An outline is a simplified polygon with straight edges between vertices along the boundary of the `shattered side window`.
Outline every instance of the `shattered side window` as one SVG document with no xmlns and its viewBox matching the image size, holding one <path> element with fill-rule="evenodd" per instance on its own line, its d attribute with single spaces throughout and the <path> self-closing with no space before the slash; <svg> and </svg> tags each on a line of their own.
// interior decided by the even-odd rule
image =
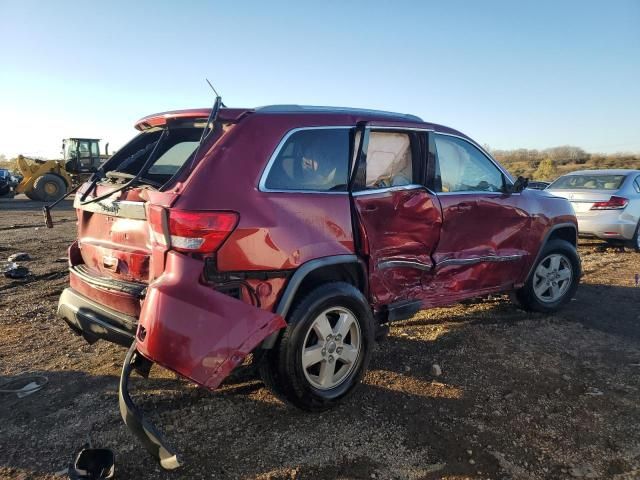
<svg viewBox="0 0 640 480">
<path fill-rule="evenodd" d="M 276 190 L 328 191 L 346 191 L 347 187 L 349 147 L 349 128 L 311 128 L 292 133 L 279 150 L 270 168 L 264 185 L 267 189 Z"/>
</svg>

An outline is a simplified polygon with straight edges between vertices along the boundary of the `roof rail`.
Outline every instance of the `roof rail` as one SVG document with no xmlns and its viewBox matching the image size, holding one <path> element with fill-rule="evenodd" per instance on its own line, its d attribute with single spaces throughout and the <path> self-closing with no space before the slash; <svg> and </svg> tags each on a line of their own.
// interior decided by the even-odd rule
<svg viewBox="0 0 640 480">
<path fill-rule="evenodd" d="M 410 114 L 406 114 L 379 110 L 343 107 L 319 106 L 288 104 L 271 105 L 254 108 L 256 112 L 269 113 L 294 113 L 298 112 L 313 113 L 340 113 L 357 114 L 383 116 L 393 117 L 416 122 L 424 122 L 420 117 Z"/>
</svg>

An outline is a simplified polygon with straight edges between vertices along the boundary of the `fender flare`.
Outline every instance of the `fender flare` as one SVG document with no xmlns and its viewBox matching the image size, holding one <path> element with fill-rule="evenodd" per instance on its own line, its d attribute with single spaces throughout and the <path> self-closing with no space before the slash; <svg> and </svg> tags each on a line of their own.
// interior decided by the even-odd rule
<svg viewBox="0 0 640 480">
<path fill-rule="evenodd" d="M 288 282 L 284 291 L 277 305 L 275 312 L 285 319 L 293 303 L 293 301 L 302 283 L 307 276 L 314 271 L 329 266 L 343 265 L 350 264 L 356 265 L 363 275 L 365 283 L 367 279 L 367 270 L 363 260 L 354 254 L 341 254 L 311 260 L 301 265 L 293 274 Z M 280 331 L 276 331 L 264 340 L 261 346 L 264 349 L 270 349 L 274 346 Z"/>
<path fill-rule="evenodd" d="M 553 232 L 560 229 L 569 227 L 575 231 L 576 239 L 576 247 L 577 245 L 578 231 L 576 225 L 572 223 L 568 222 L 562 222 L 554 225 L 547 230 L 541 243 L 537 253 L 533 261 L 525 278 L 524 277 L 524 282 L 527 282 L 532 274 L 535 266 L 539 259 L 545 246 L 549 240 L 550 237 Z"/>
</svg>

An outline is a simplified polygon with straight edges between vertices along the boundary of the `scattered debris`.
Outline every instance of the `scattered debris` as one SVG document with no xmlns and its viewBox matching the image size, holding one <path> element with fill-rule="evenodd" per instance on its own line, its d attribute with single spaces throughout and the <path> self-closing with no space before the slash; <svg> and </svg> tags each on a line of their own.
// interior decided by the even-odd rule
<svg viewBox="0 0 640 480">
<path fill-rule="evenodd" d="M 68 478 L 71 480 L 105 480 L 114 478 L 115 464 L 115 455 L 112 450 L 104 448 L 83 448 L 78 454 L 73 465 L 70 465 L 68 471 Z"/>
<path fill-rule="evenodd" d="M 591 467 L 587 465 L 588 466 L 573 467 L 569 470 L 569 474 L 573 477 L 578 478 L 597 478 L 598 475 L 596 473 Z"/>
<path fill-rule="evenodd" d="M 598 388 L 592 387 L 588 387 L 586 393 L 585 391 L 585 395 L 596 396 L 600 396 L 605 394 L 600 390 Z"/>
<path fill-rule="evenodd" d="M 442 371 L 441 367 L 437 364 L 433 364 L 431 367 L 430 372 L 431 375 L 435 377 L 440 377 L 438 376 L 442 375 Z"/>
<path fill-rule="evenodd" d="M 13 254 L 8 257 L 8 261 L 11 262 L 27 261 L 31 259 L 30 255 L 28 253 L 24 252 L 20 252 Z"/>
<path fill-rule="evenodd" d="M 29 275 L 29 271 L 27 267 L 21 266 L 14 262 L 11 262 L 4 265 L 2 269 L 5 277 L 13 279 L 20 279 L 24 278 Z"/>
<path fill-rule="evenodd" d="M 22 375 L 19 377 L 11 380 L 0 386 L 0 394 L 16 394 L 18 398 L 23 398 L 42 389 L 48 382 L 48 378 L 46 376 L 38 375 Z"/>
</svg>

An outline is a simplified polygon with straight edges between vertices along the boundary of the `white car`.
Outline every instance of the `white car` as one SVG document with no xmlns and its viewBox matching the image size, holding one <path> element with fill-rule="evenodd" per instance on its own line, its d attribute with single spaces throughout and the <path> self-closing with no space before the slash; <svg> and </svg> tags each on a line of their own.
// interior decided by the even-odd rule
<svg viewBox="0 0 640 480">
<path fill-rule="evenodd" d="M 579 235 L 583 237 L 597 238 L 617 243 L 622 242 L 640 252 L 639 224 L 640 220 L 640 170 L 615 169 L 591 170 L 577 171 L 560 177 L 551 184 L 546 190 L 555 195 L 568 199 L 572 204 L 578 221 Z"/>
</svg>

